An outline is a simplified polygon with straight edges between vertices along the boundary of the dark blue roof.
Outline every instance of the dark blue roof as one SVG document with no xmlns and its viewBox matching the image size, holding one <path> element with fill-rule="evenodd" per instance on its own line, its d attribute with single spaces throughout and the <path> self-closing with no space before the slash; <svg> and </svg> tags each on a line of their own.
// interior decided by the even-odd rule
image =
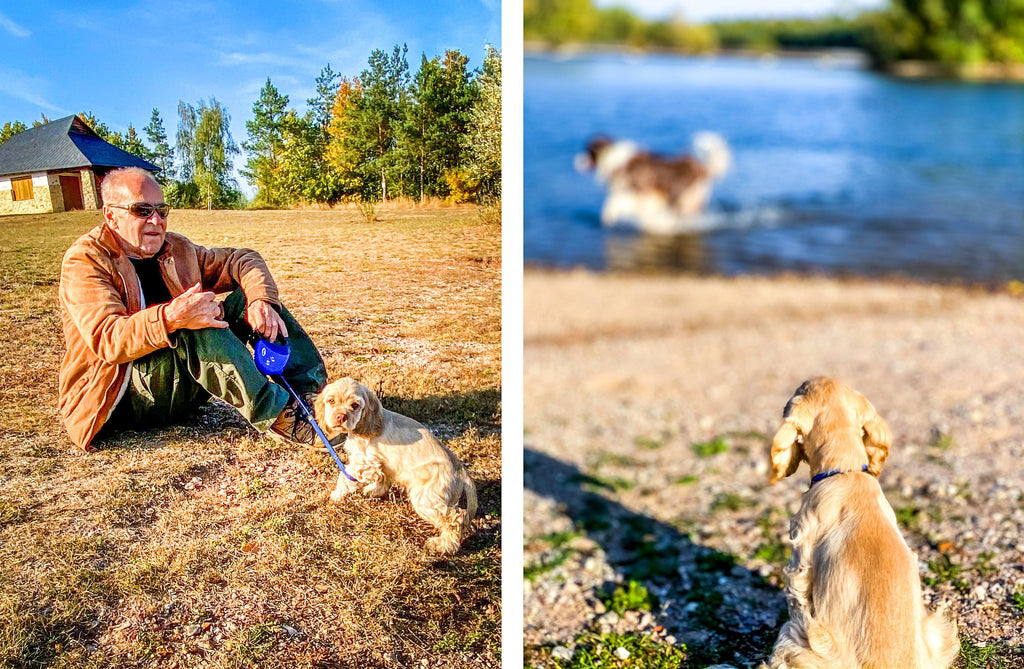
<svg viewBox="0 0 1024 669">
<path fill-rule="evenodd" d="M 155 172 L 159 170 L 157 166 L 139 157 L 129 153 L 103 140 L 79 117 L 72 115 L 16 134 L 0 145 L 0 176 L 54 170 L 79 168 L 88 166 L 103 167 L 117 167 L 134 166 Z"/>
</svg>

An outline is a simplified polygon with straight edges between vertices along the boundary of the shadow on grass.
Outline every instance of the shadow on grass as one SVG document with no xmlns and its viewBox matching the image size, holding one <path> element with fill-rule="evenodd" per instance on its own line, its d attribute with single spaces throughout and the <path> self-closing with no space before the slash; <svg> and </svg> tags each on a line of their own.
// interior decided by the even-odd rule
<svg viewBox="0 0 1024 669">
<path fill-rule="evenodd" d="M 105 426 L 93 443 L 96 448 L 107 449 L 150 450 L 165 446 L 171 440 L 182 437 L 200 438 L 223 434 L 228 431 L 257 433 L 238 412 L 228 405 L 218 400 L 210 400 L 190 415 L 175 424 L 156 426 L 150 429 L 139 429 L 121 426 Z M 500 390 L 489 389 L 461 394 L 450 394 L 411 399 L 394 396 L 381 397 L 382 404 L 389 410 L 406 415 L 426 424 L 462 425 L 466 424 L 475 425 L 483 434 L 500 430 Z"/>
<path fill-rule="evenodd" d="M 637 581 L 656 595 L 661 607 L 653 607 L 657 623 L 674 633 L 688 648 L 688 666 L 705 666 L 712 663 L 729 662 L 741 665 L 763 661 L 770 652 L 783 618 L 764 623 L 786 609 L 782 591 L 768 583 L 758 574 L 737 564 L 735 557 L 692 542 L 688 536 L 669 524 L 631 510 L 604 496 L 607 490 L 602 481 L 584 474 L 578 468 L 527 447 L 524 452 L 524 476 L 526 488 L 562 504 L 577 529 L 602 547 L 608 563 L 627 581 Z M 596 631 L 580 629 L 580 633 Z"/>
<path fill-rule="evenodd" d="M 412 399 L 377 393 L 383 406 L 389 410 L 412 417 L 423 423 L 468 423 L 477 424 L 482 430 L 497 426 L 500 422 L 500 409 L 501 395 L 498 389 L 489 389 L 457 394 L 438 395 Z"/>
</svg>

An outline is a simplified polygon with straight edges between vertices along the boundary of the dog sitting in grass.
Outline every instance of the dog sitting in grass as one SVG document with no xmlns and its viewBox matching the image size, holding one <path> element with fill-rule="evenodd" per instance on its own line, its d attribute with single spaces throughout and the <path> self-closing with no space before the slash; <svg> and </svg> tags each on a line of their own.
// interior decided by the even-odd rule
<svg viewBox="0 0 1024 669">
<path fill-rule="evenodd" d="M 330 384 L 321 391 L 314 402 L 316 420 L 328 436 L 333 438 L 343 433 L 347 435 L 344 448 L 349 457 L 348 468 L 355 482 L 340 474 L 331 499 L 337 502 L 357 491 L 372 497 L 382 497 L 394 483 L 405 489 L 416 513 L 440 532 L 439 536 L 428 539 L 427 550 L 448 556 L 457 552 L 464 537 L 468 535 L 477 506 L 476 489 L 464 466 L 452 452 L 433 437 L 427 428 L 413 419 L 384 409 L 373 391 L 354 379 L 346 377 Z M 458 506 L 463 494 L 468 502 L 465 511 Z"/>
<path fill-rule="evenodd" d="M 802 383 L 785 407 L 783 423 L 774 437 L 770 453 L 772 483 L 795 472 L 803 459 L 809 463 L 812 483 L 791 523 L 792 560 L 786 570 L 790 620 L 783 625 L 768 665 L 773 669 L 946 669 L 959 652 L 956 627 L 940 612 L 928 613 L 923 605 L 917 557 L 902 539 L 895 515 L 876 479 L 888 454 L 891 440 L 889 428 L 865 397 L 831 378 L 819 377 Z"/>
</svg>

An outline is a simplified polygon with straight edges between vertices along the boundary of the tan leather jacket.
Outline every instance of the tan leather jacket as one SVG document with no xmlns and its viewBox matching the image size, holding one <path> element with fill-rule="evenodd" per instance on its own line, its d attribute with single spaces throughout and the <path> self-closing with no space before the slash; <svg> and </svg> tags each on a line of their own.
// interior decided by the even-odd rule
<svg viewBox="0 0 1024 669">
<path fill-rule="evenodd" d="M 60 310 L 66 349 L 59 373 L 59 408 L 62 419 L 73 442 L 83 450 L 89 450 L 89 445 L 112 411 L 130 362 L 164 347 L 175 346 L 164 319 L 165 303 L 141 310 L 141 292 L 136 272 L 110 229 L 101 224 L 78 239 L 66 252 L 62 262 L 59 289 Z M 247 249 L 206 249 L 177 234 L 168 232 L 163 246 L 157 255 L 163 277 L 172 296 L 177 296 L 200 280 L 204 290 L 220 293 L 233 290 L 240 284 L 249 302 L 263 299 L 280 306 L 277 288 L 263 259 L 257 252 Z"/>
</svg>

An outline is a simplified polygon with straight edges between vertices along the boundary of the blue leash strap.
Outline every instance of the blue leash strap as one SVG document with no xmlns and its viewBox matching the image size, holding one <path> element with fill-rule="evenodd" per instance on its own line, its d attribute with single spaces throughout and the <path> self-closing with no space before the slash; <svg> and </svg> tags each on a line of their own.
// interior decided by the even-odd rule
<svg viewBox="0 0 1024 669">
<path fill-rule="evenodd" d="M 357 480 L 348 473 L 344 465 L 338 455 L 321 429 L 309 409 L 298 395 L 281 375 L 277 375 L 277 378 L 295 399 L 298 405 L 303 411 L 306 417 L 338 466 L 342 474 L 351 481 L 356 482 Z"/>
</svg>

